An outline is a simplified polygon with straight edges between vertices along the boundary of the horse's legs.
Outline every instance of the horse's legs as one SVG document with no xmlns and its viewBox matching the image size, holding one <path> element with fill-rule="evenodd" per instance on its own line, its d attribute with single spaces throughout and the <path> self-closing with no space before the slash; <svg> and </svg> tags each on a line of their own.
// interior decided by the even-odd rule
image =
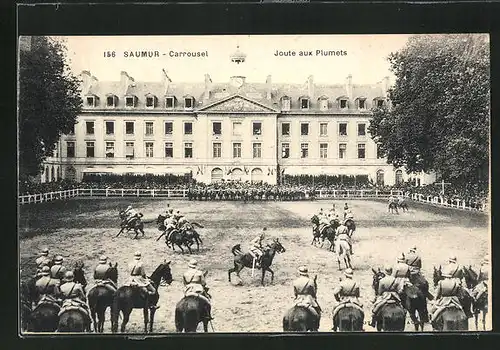
<svg viewBox="0 0 500 350">
<path fill-rule="evenodd" d="M 144 328 L 144 333 L 148 333 L 149 315 L 149 311 L 147 307 L 143 308 Z"/>
<path fill-rule="evenodd" d="M 123 316 L 123 318 L 120 331 L 123 333 L 125 332 L 126 326 L 129 321 L 130 314 L 132 310 L 130 309 L 126 310 L 122 310 Z"/>
<path fill-rule="evenodd" d="M 337 256 L 338 266 L 338 270 L 341 271 L 341 269 L 340 258 L 338 254 Z"/>
<path fill-rule="evenodd" d="M 153 331 L 154 318 L 155 316 L 156 308 L 152 308 L 151 310 L 150 308 L 150 317 L 149 332 L 152 333 Z"/>
<path fill-rule="evenodd" d="M 137 239 L 139 233 L 137 229 L 134 228 L 135 235 L 133 239 Z"/>
<path fill-rule="evenodd" d="M 264 268 L 262 268 L 262 272 L 261 283 L 262 287 L 264 284 L 264 280 L 266 269 Z"/>
<path fill-rule="evenodd" d="M 483 319 L 482 317 L 483 328 L 484 332 L 486 329 L 486 315 L 487 311 L 485 310 L 484 310 L 482 312 Z"/>
<path fill-rule="evenodd" d="M 474 312 L 474 316 L 475 326 L 476 330 L 478 330 L 478 320 L 479 312 Z"/>
<path fill-rule="evenodd" d="M 208 321 L 206 320 L 203 321 L 204 332 L 208 332 Z"/>
<path fill-rule="evenodd" d="M 181 249 L 182 254 L 184 254 L 184 251 L 181 245 L 181 243 L 176 242 L 177 246 Z"/>
<path fill-rule="evenodd" d="M 124 228 L 123 226 L 115 237 L 116 238 L 117 237 L 123 232 Z"/>
<path fill-rule="evenodd" d="M 270 270 L 270 267 L 267 267 L 267 272 L 268 270 L 271 274 L 271 283 L 273 283 L 274 279 L 274 272 L 271 268 Z"/>
<path fill-rule="evenodd" d="M 104 328 L 105 319 L 105 315 L 106 309 L 105 307 L 103 310 L 98 313 L 98 319 L 97 332 L 98 332 L 102 333 Z"/>
<path fill-rule="evenodd" d="M 94 330 L 96 333 L 99 332 L 99 326 L 96 320 L 96 312 L 95 308 L 92 308 L 90 309 L 91 313 L 91 317 L 93 322 L 94 328 Z"/>
</svg>

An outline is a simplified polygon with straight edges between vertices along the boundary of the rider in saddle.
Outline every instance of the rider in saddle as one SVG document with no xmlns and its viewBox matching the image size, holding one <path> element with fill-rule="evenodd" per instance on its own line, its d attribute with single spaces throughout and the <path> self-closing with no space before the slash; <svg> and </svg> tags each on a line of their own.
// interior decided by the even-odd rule
<svg viewBox="0 0 500 350">
<path fill-rule="evenodd" d="M 336 240 L 342 241 L 346 241 L 349 245 L 350 249 L 350 253 L 352 256 L 353 252 L 352 247 L 352 243 L 350 238 L 348 234 L 348 229 L 346 225 L 345 227 L 345 223 L 340 223 L 336 230 Z"/>
<path fill-rule="evenodd" d="M 63 257 L 61 256 L 57 256 L 54 260 L 54 264 L 50 269 L 50 273 L 52 278 L 62 280 L 64 277 L 66 270 L 66 268 L 62 265 L 63 261 Z"/>
<path fill-rule="evenodd" d="M 347 203 L 345 203 L 344 208 L 344 219 L 345 219 L 348 212 L 349 208 Z"/>
<path fill-rule="evenodd" d="M 318 229 L 320 233 L 328 226 L 330 225 L 331 218 L 329 213 L 328 215 L 324 214 L 322 214 L 324 215 L 319 216 L 319 227 Z"/>
<path fill-rule="evenodd" d="M 136 220 L 139 218 L 139 215 L 137 211 L 130 205 L 129 205 L 125 211 L 126 217 L 127 215 L 126 220 L 127 224 L 130 225 Z"/>
<path fill-rule="evenodd" d="M 263 254 L 263 247 L 262 243 L 264 239 L 265 235 L 263 231 L 259 236 L 255 237 L 250 243 L 250 247 L 249 251 L 253 258 L 255 263 L 255 267 L 260 268 L 261 260 L 261 258 Z M 264 228 L 265 232 L 266 228 Z"/>
<path fill-rule="evenodd" d="M 108 278 L 106 278 L 106 274 L 108 270 L 110 267 L 108 264 L 107 257 L 104 255 L 102 255 L 99 260 L 99 262 L 94 271 L 94 280 L 96 284 L 97 285 L 101 285 L 112 292 L 116 292 L 117 288 L 117 287 L 113 281 Z"/>
<path fill-rule="evenodd" d="M 187 219 L 182 215 L 181 215 L 177 223 L 177 228 L 181 230 L 181 231 L 185 231 L 187 228 L 189 223 Z"/>
<path fill-rule="evenodd" d="M 359 283 L 353 280 L 353 272 L 351 268 L 348 268 L 344 270 L 345 279 L 342 280 L 339 286 L 334 289 L 334 296 L 338 303 L 335 307 L 333 311 L 333 318 L 337 313 L 339 309 L 347 303 L 351 303 L 357 306 L 362 310 L 362 305 L 359 301 L 360 294 Z"/>
<path fill-rule="evenodd" d="M 403 290 L 403 289 L 406 284 L 410 284 L 410 271 L 409 267 L 405 262 L 405 258 L 404 254 L 401 254 L 397 259 L 397 263 L 394 269 L 394 277 L 396 278 L 398 285 L 400 288 L 399 292 L 400 294 Z"/>
<path fill-rule="evenodd" d="M 177 228 L 177 221 L 174 215 L 171 215 L 164 220 L 164 224 L 166 233 L 166 241 L 170 241 L 170 236 L 172 231 Z"/>
<path fill-rule="evenodd" d="M 85 293 L 84 293 L 82 285 L 79 283 L 74 282 L 74 276 L 72 271 L 67 271 L 64 276 L 63 283 L 60 287 L 61 297 L 63 301 L 62 308 L 63 309 L 66 307 L 74 307 L 78 309 L 84 313 L 88 317 L 90 322 L 89 309 L 86 303 L 87 302 Z M 64 311 L 61 309 L 60 314 Z"/>
<path fill-rule="evenodd" d="M 37 292 L 38 298 L 37 303 L 43 296 L 47 296 L 55 302 L 58 297 L 60 293 L 59 287 L 60 283 L 59 279 L 52 278 L 50 275 L 50 268 L 47 266 L 43 266 L 40 273 L 41 277 L 36 281 L 35 288 Z"/>
<path fill-rule="evenodd" d="M 308 276 L 308 270 L 305 266 L 301 266 L 298 270 L 300 277 L 296 278 L 293 284 L 296 306 L 304 306 L 308 308 L 316 317 L 320 318 L 321 309 L 316 299 L 317 298 L 315 284 L 314 280 Z"/>
<path fill-rule="evenodd" d="M 51 262 L 51 260 L 48 255 L 49 255 L 49 249 L 45 246 L 41 251 L 40 255 L 35 261 L 37 268 L 36 278 L 40 277 L 41 275 L 41 270 L 44 266 L 48 266 Z"/>
<path fill-rule="evenodd" d="M 349 220 L 354 220 L 354 216 L 351 209 L 348 209 L 345 214 L 345 222 L 347 222 Z"/>
<path fill-rule="evenodd" d="M 141 288 L 146 294 L 146 298 L 147 298 L 156 294 L 156 289 L 151 283 L 146 274 L 141 258 L 142 254 L 137 250 L 134 255 L 134 260 L 130 263 L 129 267 L 130 271 L 130 280 L 129 285 L 136 285 Z M 159 306 L 155 306 L 155 308 L 159 308 Z"/>
<path fill-rule="evenodd" d="M 417 249 L 414 245 L 405 256 L 405 262 L 408 266 L 409 267 L 410 279 L 414 281 L 414 277 L 418 276 L 419 274 L 421 277 L 421 273 L 422 263 L 421 258 L 417 252 Z"/>
<path fill-rule="evenodd" d="M 457 259 L 456 256 L 451 256 L 448 260 L 448 265 L 446 265 L 443 269 L 443 275 L 446 271 L 452 278 L 456 279 L 458 284 L 462 286 L 462 279 L 464 278 L 463 267 L 457 263 Z"/>
<path fill-rule="evenodd" d="M 385 276 L 379 280 L 379 284 L 376 297 L 375 298 L 372 313 L 372 319 L 370 325 L 374 328 L 376 325 L 375 318 L 378 312 L 382 306 L 392 299 L 398 302 L 402 302 L 398 293 L 399 285 L 397 279 L 392 275 L 393 269 L 389 266 L 384 268 Z"/>
<path fill-rule="evenodd" d="M 189 262 L 188 267 L 189 268 L 183 275 L 183 283 L 185 287 L 184 295 L 195 295 L 203 299 L 207 302 L 207 313 L 206 317 L 210 320 L 214 318 L 211 317 L 211 307 L 210 296 L 208 293 L 208 287 L 206 286 L 205 273 L 198 269 L 198 263 L 194 258 Z"/>
<path fill-rule="evenodd" d="M 471 293 L 472 297 L 476 300 L 478 300 L 483 294 L 487 292 L 488 288 L 489 274 L 489 256 L 487 255 L 483 258 L 478 274 L 478 283 L 473 289 Z"/>
<path fill-rule="evenodd" d="M 464 311 L 458 296 L 461 286 L 453 276 L 445 270 L 441 275 L 445 278 L 438 282 L 436 296 L 436 301 L 431 307 L 430 313 L 431 315 L 431 324 L 435 325 L 434 324 L 435 320 L 439 315 L 447 306 L 451 304 L 460 309 Z"/>
</svg>

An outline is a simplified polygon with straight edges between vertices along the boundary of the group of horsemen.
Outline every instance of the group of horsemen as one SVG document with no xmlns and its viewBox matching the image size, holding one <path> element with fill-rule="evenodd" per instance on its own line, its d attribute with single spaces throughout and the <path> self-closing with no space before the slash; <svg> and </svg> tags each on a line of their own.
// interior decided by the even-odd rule
<svg viewBox="0 0 500 350">
<path fill-rule="evenodd" d="M 37 269 L 35 287 L 37 297 L 33 302 L 35 308 L 42 303 L 51 303 L 60 306 L 59 316 L 67 309 L 77 309 L 87 316 L 90 323 L 90 314 L 87 302 L 87 296 L 82 285 L 74 280 L 74 273 L 63 266 L 63 259 L 60 255 L 55 258 L 51 267 L 52 261 L 49 257 L 49 248 L 44 248 L 36 261 Z M 207 304 L 205 318 L 211 319 L 211 305 L 205 278 L 206 274 L 197 267 L 198 263 L 193 258 L 188 265 L 188 270 L 183 274 L 184 296 L 194 295 L 205 300 Z M 138 251 L 134 255 L 134 259 L 129 265 L 129 280 L 125 285 L 141 287 L 143 296 L 146 300 L 158 292 L 147 276 L 144 265 L 141 259 L 142 253 Z M 118 287 L 107 275 L 110 265 L 107 257 L 103 255 L 94 270 L 94 286 L 88 291 L 97 286 L 103 286 L 114 294 Z M 159 305 L 150 305 L 150 308 L 159 308 Z"/>
</svg>

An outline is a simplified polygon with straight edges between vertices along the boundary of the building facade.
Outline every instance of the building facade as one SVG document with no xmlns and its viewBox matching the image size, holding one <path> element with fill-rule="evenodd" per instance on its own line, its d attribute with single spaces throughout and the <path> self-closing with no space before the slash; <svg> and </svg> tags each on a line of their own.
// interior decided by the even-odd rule
<svg viewBox="0 0 500 350">
<path fill-rule="evenodd" d="M 173 82 L 164 70 L 158 82 L 137 82 L 125 72 L 121 72 L 120 81 L 102 82 L 84 70 L 81 74 L 83 109 L 72 134 L 62 136 L 53 158 L 47 158 L 41 182 L 53 181 L 62 178 L 81 180 L 85 173 L 189 174 L 199 182 L 209 183 L 225 179 L 260 181 L 274 184 L 285 175 L 309 174 L 314 175 L 366 175 L 380 185 L 391 185 L 413 176 L 421 184 L 434 182 L 434 176 L 425 174 L 409 175 L 402 169 L 396 169 L 378 154 L 376 145 L 367 132 L 373 108 L 387 104 L 388 77 L 374 85 L 356 85 L 349 74 L 343 84 L 331 85 L 315 84 L 311 75 L 304 84 L 273 83 L 270 75 L 264 84 L 247 82 L 244 75 L 236 73 L 225 83 L 213 83 L 208 73 L 201 84 Z M 243 66 L 246 55 L 238 50 L 231 57 L 232 65 Z"/>
</svg>

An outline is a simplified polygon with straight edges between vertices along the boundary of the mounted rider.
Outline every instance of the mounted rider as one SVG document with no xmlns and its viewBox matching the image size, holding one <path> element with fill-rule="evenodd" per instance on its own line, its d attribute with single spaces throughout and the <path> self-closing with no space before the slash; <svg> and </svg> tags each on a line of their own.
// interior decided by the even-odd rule
<svg viewBox="0 0 500 350">
<path fill-rule="evenodd" d="M 141 259 L 142 254 L 137 250 L 134 255 L 134 259 L 129 265 L 130 272 L 130 276 L 129 285 L 133 286 L 135 285 L 141 288 L 146 294 L 146 298 L 152 296 L 156 294 L 156 290 L 147 276 Z M 155 306 L 155 308 L 159 308 L 159 306 Z"/>
<path fill-rule="evenodd" d="M 464 277 L 463 267 L 457 263 L 457 257 L 453 255 L 449 257 L 448 261 L 448 265 L 446 265 L 443 269 L 443 277 L 445 273 L 449 274 L 452 278 L 456 279 L 457 283 L 459 283 L 459 285 L 462 285 L 462 280 Z"/>
<path fill-rule="evenodd" d="M 354 221 L 354 216 L 351 209 L 347 209 L 347 210 L 344 215 L 345 221 L 344 219 L 344 224 L 348 222 L 346 221 L 352 220 L 350 221 Z"/>
<path fill-rule="evenodd" d="M 74 282 L 74 276 L 72 271 L 67 271 L 64 276 L 63 283 L 60 287 L 61 297 L 63 301 L 59 316 L 66 310 L 77 309 L 87 316 L 89 322 L 91 322 L 90 315 L 90 311 L 87 305 L 87 299 L 81 284 Z"/>
<path fill-rule="evenodd" d="M 473 288 L 471 292 L 471 296 L 477 301 L 483 294 L 488 292 L 489 274 L 489 256 L 487 255 L 483 258 L 478 274 L 478 284 Z"/>
<path fill-rule="evenodd" d="M 352 245 L 351 239 L 348 234 L 348 229 L 346 225 L 345 227 L 345 223 L 340 223 L 340 224 L 337 228 L 335 234 L 335 239 L 339 241 L 345 241 L 349 244 L 350 252 L 351 256 L 353 254 Z"/>
<path fill-rule="evenodd" d="M 164 221 L 165 230 L 166 234 L 165 238 L 168 243 L 170 240 L 170 236 L 173 230 L 175 230 L 177 227 L 177 221 L 174 215 L 170 215 L 172 216 L 167 217 Z"/>
<path fill-rule="evenodd" d="M 40 255 L 35 261 L 37 267 L 36 278 L 40 277 L 41 275 L 41 271 L 44 266 L 48 266 L 50 265 L 52 261 L 49 257 L 49 250 L 47 247 L 43 247 L 41 251 Z"/>
<path fill-rule="evenodd" d="M 420 274 L 420 273 L 422 266 L 421 258 L 418 254 L 417 252 L 417 248 L 414 246 L 409 249 L 409 251 L 405 256 L 405 263 L 408 265 L 409 269 L 410 275 L 415 275 Z"/>
<path fill-rule="evenodd" d="M 339 286 L 334 289 L 334 296 L 338 303 L 333 310 L 333 318 L 335 318 L 339 310 L 343 307 L 349 306 L 353 306 L 357 308 L 364 314 L 363 310 L 362 305 L 359 301 L 360 294 L 359 283 L 353 279 L 353 272 L 351 268 L 348 268 L 344 270 L 345 279 L 342 280 Z"/>
<path fill-rule="evenodd" d="M 57 256 L 54 260 L 54 264 L 50 269 L 50 273 L 52 278 L 57 279 L 61 281 L 63 279 L 66 272 L 66 268 L 62 265 L 63 261 L 63 257 L 61 256 Z"/>
<path fill-rule="evenodd" d="M 57 303 L 56 298 L 58 298 L 60 293 L 59 287 L 60 283 L 59 279 L 52 278 L 50 275 L 50 268 L 47 266 L 43 266 L 40 273 L 41 277 L 37 280 L 35 284 L 35 288 L 37 293 L 37 300 L 34 301 L 37 302 L 41 300 L 41 298 L 45 296 L 49 298 L 52 302 Z"/>
<path fill-rule="evenodd" d="M 96 285 L 100 285 L 104 287 L 113 293 L 117 291 L 117 287 L 113 281 L 106 277 L 107 271 L 109 270 L 110 266 L 108 265 L 108 261 L 106 255 L 102 255 L 99 260 L 99 264 L 95 267 L 94 272 L 94 280 L 96 284 Z"/>
<path fill-rule="evenodd" d="M 343 214 L 344 221 L 346 218 L 346 216 L 349 210 L 349 207 L 347 203 L 345 203 L 344 208 L 344 216 Z"/>
<path fill-rule="evenodd" d="M 321 314 L 321 308 L 317 302 L 317 292 L 315 282 L 315 280 L 309 277 L 308 270 L 306 266 L 302 266 L 297 269 L 300 276 L 294 280 L 293 284 L 295 299 L 295 306 L 304 306 L 319 319 Z"/>
<path fill-rule="evenodd" d="M 370 324 L 373 328 L 377 325 L 375 319 L 379 310 L 390 301 L 401 303 L 401 299 L 398 293 L 400 287 L 396 278 L 392 275 L 393 269 L 389 266 L 384 267 L 385 276 L 380 279 L 376 297 L 373 306 L 372 315 L 372 319 Z"/>
<path fill-rule="evenodd" d="M 263 254 L 263 245 L 262 243 L 265 237 L 265 235 L 263 231 L 259 236 L 255 237 L 250 243 L 250 247 L 249 252 L 252 256 L 254 258 L 253 263 L 253 265 L 254 263 L 256 268 L 260 268 L 261 264 L 261 258 Z M 266 228 L 264 228 L 265 232 Z"/>
<path fill-rule="evenodd" d="M 206 301 L 207 305 L 206 313 L 206 317 L 209 321 L 213 319 L 211 315 L 211 298 L 208 292 L 209 288 L 206 286 L 206 282 L 205 277 L 208 271 L 204 272 L 198 269 L 198 263 L 195 259 L 191 259 L 188 265 L 188 269 L 183 275 L 183 283 L 185 287 L 184 294 L 186 296 L 190 295 L 194 295 Z"/>
<path fill-rule="evenodd" d="M 394 277 L 396 278 L 397 282 L 399 288 L 398 293 L 402 292 L 404 287 L 406 284 L 410 284 L 410 271 L 409 267 L 405 262 L 405 258 L 404 254 L 401 254 L 397 259 L 397 263 L 394 269 Z"/>
<path fill-rule="evenodd" d="M 461 286 L 457 281 L 448 271 L 443 271 L 442 275 L 444 278 L 444 280 L 439 281 L 437 287 L 436 302 L 431 307 L 430 313 L 431 315 L 431 324 L 434 325 L 435 321 L 442 311 L 448 306 L 452 306 L 461 310 L 465 311 L 462 306 L 459 299 L 459 294 Z"/>
<path fill-rule="evenodd" d="M 134 225 L 136 220 L 140 218 L 139 213 L 131 206 L 133 205 L 129 205 L 124 212 L 126 216 L 126 223 L 128 226 L 132 226 Z"/>
</svg>

